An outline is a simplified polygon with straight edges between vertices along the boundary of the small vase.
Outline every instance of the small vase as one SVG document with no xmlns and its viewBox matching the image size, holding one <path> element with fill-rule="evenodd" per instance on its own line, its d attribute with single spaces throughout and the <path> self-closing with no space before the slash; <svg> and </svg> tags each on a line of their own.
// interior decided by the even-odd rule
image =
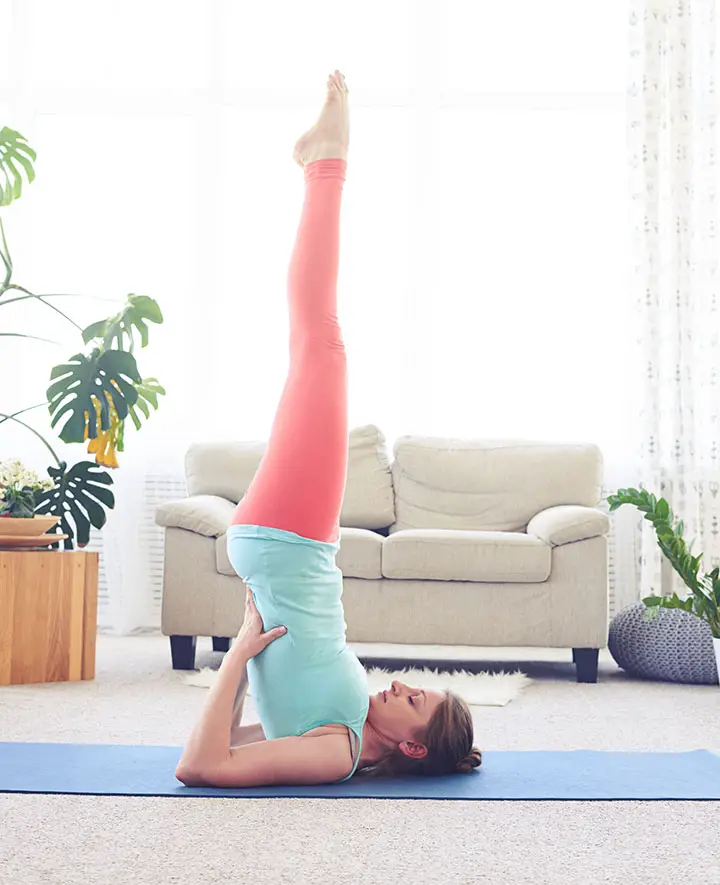
<svg viewBox="0 0 720 885">
<path fill-rule="evenodd" d="M 718 673 L 718 683 L 720 686 L 720 638 L 713 637 L 713 643 Z"/>
</svg>

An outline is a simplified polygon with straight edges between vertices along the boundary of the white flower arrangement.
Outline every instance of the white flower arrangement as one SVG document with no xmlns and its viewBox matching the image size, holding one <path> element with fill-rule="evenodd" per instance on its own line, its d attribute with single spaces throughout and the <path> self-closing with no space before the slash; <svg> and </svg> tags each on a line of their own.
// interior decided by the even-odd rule
<svg viewBox="0 0 720 885">
<path fill-rule="evenodd" d="M 19 459 L 0 461 L 0 487 L 6 487 L 17 490 L 27 487 L 36 488 L 46 490 L 52 488 L 53 484 L 52 480 L 48 479 L 41 479 L 35 471 L 25 467 Z"/>
<path fill-rule="evenodd" d="M 25 467 L 19 459 L 13 459 L 0 462 L 0 514 L 4 511 L 12 515 L 16 515 L 18 511 L 24 511 L 23 515 L 28 515 L 27 511 L 31 510 L 33 492 L 49 490 L 54 487 L 51 479 L 41 479 L 36 472 Z"/>
</svg>

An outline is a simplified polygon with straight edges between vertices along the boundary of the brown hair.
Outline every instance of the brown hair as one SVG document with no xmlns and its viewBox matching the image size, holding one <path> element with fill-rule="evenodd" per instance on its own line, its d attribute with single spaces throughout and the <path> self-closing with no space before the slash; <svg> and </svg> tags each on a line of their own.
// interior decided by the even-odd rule
<svg viewBox="0 0 720 885">
<path fill-rule="evenodd" d="M 378 762 L 361 770 L 359 774 L 373 777 L 414 775 L 435 776 L 457 772 L 468 773 L 482 764 L 482 752 L 473 745 L 473 723 L 468 705 L 462 698 L 448 691 L 432 717 L 424 733 L 417 736 L 417 740 L 427 746 L 428 752 L 423 758 L 410 758 L 398 748 L 393 749 Z"/>
</svg>

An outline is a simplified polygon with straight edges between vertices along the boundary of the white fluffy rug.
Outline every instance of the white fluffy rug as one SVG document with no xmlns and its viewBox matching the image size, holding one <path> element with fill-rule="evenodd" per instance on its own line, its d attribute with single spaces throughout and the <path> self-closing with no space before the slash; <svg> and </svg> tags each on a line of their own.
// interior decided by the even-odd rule
<svg viewBox="0 0 720 885">
<path fill-rule="evenodd" d="M 367 670 L 368 689 L 371 694 L 388 687 L 392 679 L 397 679 L 413 687 L 422 687 L 428 689 L 446 689 L 458 694 L 471 706 L 504 706 L 519 695 L 533 680 L 518 670 L 512 673 L 498 672 L 483 672 L 475 674 L 464 670 L 449 672 L 440 672 L 430 668 L 418 669 L 407 668 L 399 671 L 392 671 L 375 667 Z M 207 688 L 211 687 L 217 675 L 217 670 L 205 667 L 201 671 L 184 674 L 180 677 L 184 684 Z"/>
</svg>

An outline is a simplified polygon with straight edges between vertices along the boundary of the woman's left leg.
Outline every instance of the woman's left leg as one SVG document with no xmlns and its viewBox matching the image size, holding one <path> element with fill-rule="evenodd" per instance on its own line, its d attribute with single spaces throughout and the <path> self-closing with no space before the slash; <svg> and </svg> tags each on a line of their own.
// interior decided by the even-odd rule
<svg viewBox="0 0 720 885">
<path fill-rule="evenodd" d="M 337 315 L 337 283 L 339 256 L 341 198 L 345 177 L 347 144 L 327 138 L 347 128 L 347 99 L 343 80 L 330 84 L 326 103 L 312 137 L 318 139 L 317 130 L 324 136 L 313 154 L 313 144 L 306 145 L 309 156 L 322 155 L 304 164 L 305 192 L 303 208 L 288 275 L 288 297 L 290 320 L 290 361 L 287 379 L 276 414 L 267 448 L 248 491 L 237 507 L 231 523 L 275 527 L 318 541 L 335 542 L 339 535 L 339 517 L 345 490 L 348 451 L 347 358 Z"/>
</svg>

